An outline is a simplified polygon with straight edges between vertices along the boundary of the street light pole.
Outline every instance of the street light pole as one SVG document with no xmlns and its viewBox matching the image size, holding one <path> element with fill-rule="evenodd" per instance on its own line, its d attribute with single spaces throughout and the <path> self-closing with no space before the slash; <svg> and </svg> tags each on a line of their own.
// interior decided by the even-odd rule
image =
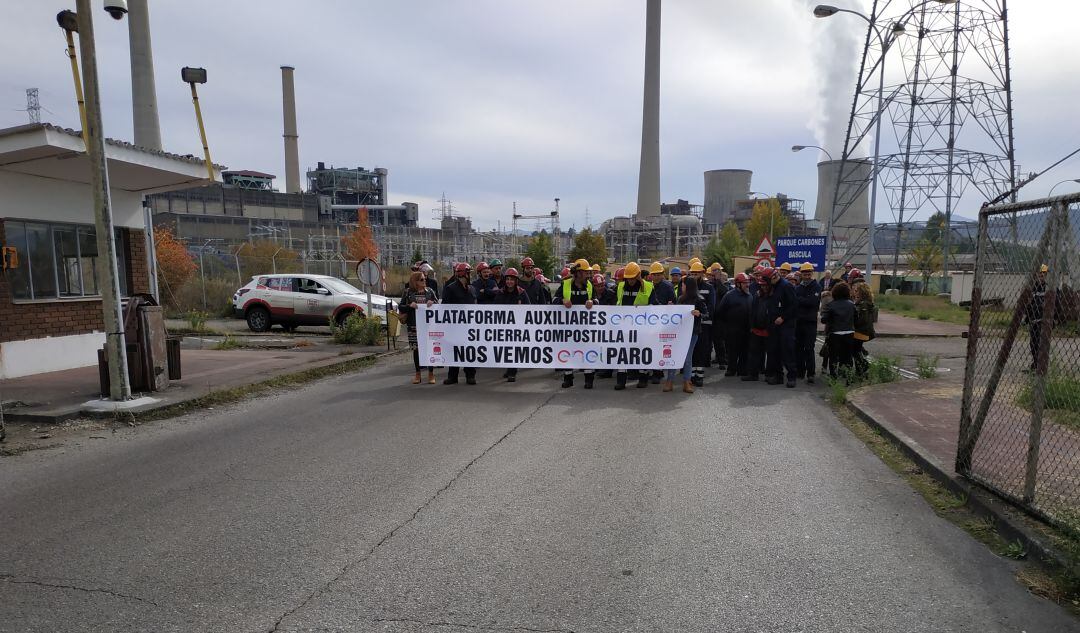
<svg viewBox="0 0 1080 633">
<path fill-rule="evenodd" d="M 119 277 L 108 173 L 106 160 L 93 24 L 90 0 L 76 0 L 76 9 L 86 106 L 86 128 L 84 135 L 87 155 L 90 166 L 90 184 L 95 221 L 96 239 L 99 256 L 104 258 L 104 267 L 98 269 L 98 283 L 102 298 L 103 315 L 106 332 L 106 354 L 108 361 L 110 384 L 110 400 L 125 401 L 131 397 L 126 350 L 126 342 L 121 309 Z"/>
<path fill-rule="evenodd" d="M 1056 183 L 1049 191 L 1046 197 L 1053 197 L 1053 191 L 1059 186 L 1071 182 L 1080 184 L 1080 179 L 1069 179 Z"/>
</svg>

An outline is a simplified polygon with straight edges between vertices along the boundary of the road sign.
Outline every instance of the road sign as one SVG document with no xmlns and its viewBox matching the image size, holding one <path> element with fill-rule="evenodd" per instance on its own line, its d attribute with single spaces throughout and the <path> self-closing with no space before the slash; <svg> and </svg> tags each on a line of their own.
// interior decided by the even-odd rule
<svg viewBox="0 0 1080 633">
<path fill-rule="evenodd" d="M 826 265 L 827 240 L 826 236 L 791 236 L 776 238 L 776 258 L 777 264 L 790 263 L 794 269 L 803 263 L 808 262 L 815 266 L 816 271 L 820 272 L 824 270 Z"/>
<path fill-rule="evenodd" d="M 760 257 L 766 257 L 770 258 L 775 255 L 776 251 L 768 235 L 763 236 L 761 241 L 755 252 L 756 255 Z"/>
<path fill-rule="evenodd" d="M 357 276 L 360 282 L 368 286 L 375 286 L 381 281 L 382 272 L 380 267 L 375 260 L 369 259 L 365 259 L 357 263 L 356 272 Z"/>
</svg>

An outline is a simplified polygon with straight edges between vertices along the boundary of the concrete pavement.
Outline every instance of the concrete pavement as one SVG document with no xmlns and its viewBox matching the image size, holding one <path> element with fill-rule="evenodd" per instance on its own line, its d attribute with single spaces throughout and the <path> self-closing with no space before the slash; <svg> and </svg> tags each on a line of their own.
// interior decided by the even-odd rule
<svg viewBox="0 0 1080 633">
<path fill-rule="evenodd" d="M 410 386 L 411 365 L 400 359 L 373 369 L 220 410 L 124 431 L 97 443 L 0 459 L 0 534 L 0 631 L 304 631 L 1028 631 L 1075 631 L 1078 623 L 1057 606 L 1029 594 L 1013 578 L 1014 567 L 932 513 L 923 500 L 836 421 L 817 393 L 715 379 L 693 396 L 650 389 L 613 392 L 610 379 L 593 391 L 559 389 L 551 371 L 524 371 L 515 386 L 500 383 L 495 370 L 483 371 L 477 387 Z"/>
</svg>

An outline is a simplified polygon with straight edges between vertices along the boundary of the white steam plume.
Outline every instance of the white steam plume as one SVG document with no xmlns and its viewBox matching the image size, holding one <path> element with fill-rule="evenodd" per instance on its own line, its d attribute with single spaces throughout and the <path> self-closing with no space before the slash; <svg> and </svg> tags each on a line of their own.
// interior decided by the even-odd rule
<svg viewBox="0 0 1080 633">
<path fill-rule="evenodd" d="M 825 147 L 835 159 L 839 160 L 843 151 L 857 76 L 861 50 L 865 35 L 866 23 L 853 15 L 840 13 L 828 18 L 818 19 L 811 17 L 811 12 L 820 2 L 816 0 L 800 0 L 806 8 L 806 15 L 814 21 L 811 38 L 811 51 L 818 80 L 816 102 L 810 123 L 810 128 L 820 146 Z M 862 2 L 848 3 L 851 8 L 861 11 L 865 9 Z"/>
</svg>

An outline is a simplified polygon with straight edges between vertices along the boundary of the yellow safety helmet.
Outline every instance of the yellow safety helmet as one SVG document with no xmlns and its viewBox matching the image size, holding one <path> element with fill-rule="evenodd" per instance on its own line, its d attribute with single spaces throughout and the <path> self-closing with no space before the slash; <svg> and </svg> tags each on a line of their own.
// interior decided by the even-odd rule
<svg viewBox="0 0 1080 633">
<path fill-rule="evenodd" d="M 717 262 L 713 262 L 707 269 L 711 272 L 723 271 L 724 269 L 722 265 Z"/>
<path fill-rule="evenodd" d="M 623 279 L 630 279 L 639 278 L 641 271 L 640 266 L 635 262 L 629 262 L 625 267 L 623 273 Z"/>
<path fill-rule="evenodd" d="M 792 267 L 790 263 L 786 262 L 785 262 L 779 266 L 779 269 L 788 272 L 792 271 Z"/>
<path fill-rule="evenodd" d="M 649 274 L 663 274 L 665 271 L 664 265 L 659 262 L 653 262 L 649 268 Z"/>
<path fill-rule="evenodd" d="M 813 272 L 814 268 L 813 264 L 807 262 L 800 265 L 799 270 L 800 272 L 807 271 Z"/>
<path fill-rule="evenodd" d="M 573 270 L 591 270 L 589 262 L 585 258 L 580 258 L 575 261 L 573 265 Z"/>
<path fill-rule="evenodd" d="M 1047 264 L 1042 264 L 1040 267 L 1040 272 L 1046 273 L 1049 269 Z"/>
<path fill-rule="evenodd" d="M 700 261 L 692 261 L 689 270 L 689 272 L 693 273 L 698 272 L 704 272 L 704 267 Z"/>
<path fill-rule="evenodd" d="M 601 268 L 599 264 L 598 263 L 594 263 L 591 268 L 592 271 L 597 272 L 601 272 Z"/>
<path fill-rule="evenodd" d="M 693 265 L 695 263 L 701 263 L 701 259 L 697 257 L 693 257 L 689 262 L 690 265 Z"/>
</svg>

